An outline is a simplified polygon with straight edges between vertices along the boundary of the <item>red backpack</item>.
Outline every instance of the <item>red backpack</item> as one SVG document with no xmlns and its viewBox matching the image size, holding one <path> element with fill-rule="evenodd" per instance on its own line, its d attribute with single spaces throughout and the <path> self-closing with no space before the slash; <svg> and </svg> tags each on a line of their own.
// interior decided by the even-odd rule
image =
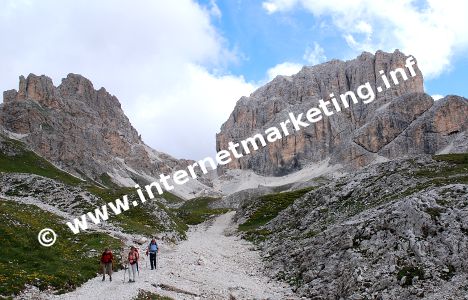
<svg viewBox="0 0 468 300">
<path fill-rule="evenodd" d="M 113 256 L 111 252 L 105 253 L 107 252 L 103 253 L 101 258 L 101 262 L 105 263 L 109 263 L 112 262 L 113 258 Z"/>
<path fill-rule="evenodd" d="M 132 263 L 132 265 L 136 263 L 139 257 L 138 252 L 136 251 L 130 251 L 128 256 L 128 260 L 131 265 Z"/>
</svg>

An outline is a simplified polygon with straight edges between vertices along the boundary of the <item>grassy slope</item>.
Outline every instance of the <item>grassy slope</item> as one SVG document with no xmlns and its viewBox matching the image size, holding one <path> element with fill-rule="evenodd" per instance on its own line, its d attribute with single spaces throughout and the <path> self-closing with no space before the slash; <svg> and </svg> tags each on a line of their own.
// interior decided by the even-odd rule
<svg viewBox="0 0 468 300">
<path fill-rule="evenodd" d="M 307 188 L 303 189 L 289 192 L 284 192 L 272 194 L 261 196 L 259 198 L 260 203 L 248 220 L 239 226 L 239 230 L 245 231 L 252 230 L 264 225 L 275 217 L 283 210 L 293 203 L 295 200 L 314 188 Z"/>
<path fill-rule="evenodd" d="M 331 224 L 335 223 L 340 220 L 347 219 L 364 211 L 395 200 L 400 199 L 434 186 L 441 186 L 459 183 L 468 184 L 468 153 L 457 154 L 435 155 L 433 159 L 445 164 L 432 164 L 425 166 L 415 166 L 414 169 L 407 169 L 395 172 L 401 172 L 405 176 L 409 176 L 418 180 L 417 185 L 410 185 L 402 187 L 397 192 L 388 194 L 376 190 L 377 195 L 374 197 L 368 197 L 364 187 L 356 190 L 350 195 L 343 196 L 334 204 L 324 208 L 316 218 L 316 227 L 318 231 L 311 230 L 303 232 L 303 235 L 296 238 L 306 238 L 311 237 L 326 229 Z M 245 238 L 255 241 L 262 241 L 272 233 L 262 228 L 262 224 L 255 224 L 259 218 L 249 218 L 246 223 L 240 225 L 239 229 L 246 232 Z M 378 175 L 366 184 L 372 186 L 374 182 L 382 180 L 382 177 L 390 176 L 392 173 Z M 314 203 L 315 209 L 324 204 L 319 201 Z M 291 223 L 284 226 L 296 226 L 297 222 L 291 219 Z M 428 210 L 429 214 L 436 216 L 440 212 Z M 335 216 L 341 216 L 338 221 Z"/>
<path fill-rule="evenodd" d="M 48 283 L 59 290 L 68 290 L 94 276 L 97 269 L 96 258 L 83 258 L 79 255 L 74 255 L 93 248 L 100 252 L 107 244 L 117 248 L 119 242 L 107 235 L 101 234 L 81 234 L 74 237 L 65 225 L 65 220 L 61 220 L 55 216 L 36 207 L 25 206 L 17 203 L 3 201 L 0 210 L 2 218 L 9 221 L 0 223 L 0 238 L 2 242 L 0 256 L 0 294 L 5 295 L 18 292 L 22 289 L 25 283 L 30 283 L 43 288 Z M 135 189 L 119 187 L 112 183 L 106 176 L 102 175 L 102 181 L 109 188 L 103 188 L 89 180 L 84 182 L 77 178 L 57 168 L 49 162 L 26 148 L 21 142 L 0 136 L 0 172 L 13 173 L 25 173 L 36 174 L 56 180 L 72 186 L 79 186 L 102 199 L 102 204 L 112 201 L 124 195 L 128 195 L 130 200 L 137 197 Z M 137 233 L 149 236 L 154 235 L 164 230 L 176 230 L 183 238 L 188 227 L 172 212 L 159 203 L 155 202 L 159 209 L 166 210 L 173 222 L 172 228 L 166 228 L 149 212 L 150 208 L 144 206 L 134 207 L 124 213 L 117 216 L 112 215 L 110 221 L 120 225 L 127 233 Z M 40 246 L 37 241 L 37 234 L 43 227 L 52 227 L 60 236 L 53 247 L 47 248 Z M 176 202 L 182 200 L 176 196 L 166 192 L 163 196 L 169 201 Z M 67 238 L 72 239 L 67 248 L 65 244 Z"/>
<path fill-rule="evenodd" d="M 443 162 L 447 163 L 447 165 L 437 170 L 424 169 L 416 173 L 417 176 L 425 177 L 431 179 L 431 184 L 438 185 L 454 183 L 468 183 L 468 153 L 461 153 L 459 154 L 452 154 L 436 155 L 433 157 L 436 161 Z"/>
<path fill-rule="evenodd" d="M 414 187 L 404 188 L 398 193 L 382 197 L 376 197 L 374 202 L 365 201 L 366 199 L 351 197 L 343 200 L 340 206 L 336 208 L 341 214 L 345 214 L 350 217 L 361 212 L 366 209 L 391 201 L 398 198 L 402 198 L 432 186 L 440 186 L 455 183 L 468 183 L 468 153 L 456 154 L 437 155 L 433 156 L 434 160 L 441 162 L 445 162 L 445 164 L 436 168 L 429 166 L 421 167 L 411 175 L 418 178 L 422 181 Z M 306 189 L 293 192 L 273 194 L 260 197 L 255 201 L 247 205 L 254 205 L 254 213 L 243 224 L 239 225 L 239 230 L 245 232 L 245 238 L 255 241 L 262 240 L 271 233 L 266 230 L 260 228 L 275 217 L 282 210 L 292 204 L 294 200 L 305 194 L 308 190 Z M 331 222 L 330 218 L 323 223 Z M 308 234 L 314 234 L 312 231 Z"/>
<path fill-rule="evenodd" d="M 136 233 L 151 236 L 164 229 L 160 224 L 154 222 L 155 218 L 149 211 L 142 206 L 132 207 L 129 210 L 117 216 L 111 214 L 109 221 L 122 227 L 123 230 L 128 233 Z M 137 198 L 135 189 L 131 188 L 118 187 L 112 188 L 101 188 L 97 186 L 87 186 L 86 190 L 102 199 L 104 203 L 112 202 L 119 198 L 121 199 L 123 195 L 127 195 L 130 203 Z"/>
<path fill-rule="evenodd" d="M 26 283 L 35 285 L 42 289 L 52 286 L 61 293 L 71 290 L 85 282 L 89 279 L 95 277 L 98 270 L 100 253 L 104 247 L 109 247 L 118 254 L 122 246 L 119 240 L 102 233 L 87 233 L 76 236 L 63 226 L 64 220 L 51 213 L 43 211 L 35 206 L 0 200 L 0 234 L 1 238 L 0 259 L 0 294 L 5 296 L 20 292 Z M 37 235 L 40 230 L 47 227 L 53 229 L 58 235 L 56 243 L 51 247 L 42 247 L 37 240 Z M 97 252 L 90 252 L 93 248 Z M 119 263 L 117 257 L 116 268 Z"/>
<path fill-rule="evenodd" d="M 261 227 L 277 216 L 281 211 L 285 209 L 297 199 L 315 188 L 311 187 L 289 192 L 284 192 L 265 195 L 260 197 L 253 202 L 248 204 L 256 203 L 253 212 L 245 222 L 239 225 L 239 230 L 245 233 L 245 237 L 250 240 L 262 239 L 262 237 L 269 234 L 267 231 L 259 229 Z"/>
<path fill-rule="evenodd" d="M 190 225 L 194 225 L 199 224 L 205 221 L 214 215 L 217 215 L 225 213 L 229 210 L 227 209 L 213 209 L 209 207 L 210 204 L 219 199 L 210 197 L 200 197 L 185 202 L 180 208 L 175 211 L 178 217 L 183 220 L 183 222 Z"/>
<path fill-rule="evenodd" d="M 131 188 L 120 187 L 113 183 L 107 174 L 103 174 L 100 179 L 107 188 L 103 188 L 90 181 L 83 181 L 57 168 L 49 162 L 26 148 L 21 142 L 0 136 L 0 141 L 8 155 L 0 150 L 0 172 L 29 173 L 39 175 L 60 181 L 66 184 L 74 186 L 79 186 L 102 199 L 102 204 L 114 201 L 124 195 L 128 195 L 130 202 L 137 197 L 136 190 Z M 133 207 L 124 213 L 117 216 L 111 216 L 110 221 L 122 227 L 125 232 L 134 233 L 150 236 L 154 235 L 162 231 L 176 230 L 181 236 L 185 236 L 186 225 L 172 213 L 169 215 L 172 217 L 174 225 L 170 228 L 165 228 L 150 212 L 151 208 L 147 205 L 143 205 L 138 207 Z M 175 203 L 179 202 L 184 200 L 166 191 L 163 196 L 166 200 Z M 158 205 L 160 209 L 166 210 L 165 207 Z M 15 152 L 15 156 L 10 154 Z"/>
<path fill-rule="evenodd" d="M 73 185 L 77 185 L 81 183 L 81 180 L 67 173 L 60 170 L 47 161 L 31 151 L 25 149 L 24 145 L 20 142 L 15 140 L 4 138 L 0 135 L 0 143 L 2 143 L 4 148 L 6 148 L 16 155 L 8 155 L 0 150 L 0 172 L 4 172 L 11 173 L 9 172 L 22 173 L 30 173 L 39 175 L 60 181 L 66 184 Z"/>
<path fill-rule="evenodd" d="M 171 193 L 166 191 L 160 196 L 163 197 L 168 203 L 175 204 L 176 204 L 184 202 L 185 200 Z"/>
</svg>

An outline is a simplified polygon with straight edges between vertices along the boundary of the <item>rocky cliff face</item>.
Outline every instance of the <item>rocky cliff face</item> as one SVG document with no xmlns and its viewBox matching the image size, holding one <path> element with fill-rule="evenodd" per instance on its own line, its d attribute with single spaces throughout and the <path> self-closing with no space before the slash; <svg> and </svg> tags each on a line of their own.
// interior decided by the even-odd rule
<svg viewBox="0 0 468 300">
<path fill-rule="evenodd" d="M 232 161 L 226 168 L 250 169 L 260 174 L 269 175 L 283 175 L 302 168 L 306 163 L 323 161 L 329 157 L 332 164 L 343 164 L 353 169 L 364 166 L 376 160 L 382 160 L 382 156 L 390 159 L 404 155 L 445 151 L 466 152 L 466 134 L 468 115 L 468 101 L 460 97 L 448 97 L 435 103 L 432 98 L 424 94 L 422 73 L 416 67 L 416 75 L 382 92 L 376 94 L 376 99 L 368 104 L 353 104 L 330 117 L 325 117 L 320 121 L 242 158 Z M 319 99 L 330 100 L 330 93 L 338 95 L 357 88 L 366 82 L 370 83 L 374 91 L 384 86 L 379 70 L 387 72 L 400 67 L 404 68 L 406 56 L 397 50 L 393 53 L 377 52 L 373 55 L 365 52 L 354 60 L 344 62 L 336 60 L 311 67 L 305 67 L 294 76 L 279 76 L 247 97 L 241 98 L 227 121 L 222 125 L 221 130 L 217 135 L 217 150 L 226 149 L 230 141 L 237 142 L 273 126 L 279 127 L 279 123 L 288 119 L 288 113 L 304 113 L 312 107 L 318 107 Z"/>
<path fill-rule="evenodd" d="M 27 78 L 20 76 L 19 91 L 11 90 L 4 92 L 4 102 L 0 108 L 0 125 L 9 131 L 20 135 L 24 141 L 37 153 L 72 173 L 83 177 L 85 176 L 99 181 L 102 175 L 108 173 L 118 184 L 131 185 L 138 180 L 150 180 L 161 172 L 169 172 L 177 166 L 187 164 L 185 160 L 177 160 L 166 154 L 153 150 L 145 144 L 122 110 L 118 99 L 103 88 L 95 90 L 91 82 L 82 76 L 70 73 L 57 88 L 49 77 L 30 74 Z"/>
</svg>

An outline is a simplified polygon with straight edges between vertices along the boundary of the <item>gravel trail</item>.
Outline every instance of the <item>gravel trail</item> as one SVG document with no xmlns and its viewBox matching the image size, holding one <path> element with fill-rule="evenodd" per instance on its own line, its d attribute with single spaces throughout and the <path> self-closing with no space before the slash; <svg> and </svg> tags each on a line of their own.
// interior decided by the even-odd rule
<svg viewBox="0 0 468 300">
<path fill-rule="evenodd" d="M 234 211 L 220 216 L 210 222 L 191 227 L 188 233 L 188 239 L 175 246 L 160 243 L 159 265 L 157 270 L 150 270 L 149 261 L 142 253 L 140 264 L 140 274 L 135 283 L 123 282 L 124 271 L 114 272 L 112 283 L 107 281 L 102 282 L 100 277 L 93 278 L 73 292 L 58 296 L 48 297 L 54 299 L 131 299 L 137 295 L 140 289 L 157 293 L 177 299 L 296 299 L 288 286 L 268 278 L 262 272 L 262 263 L 258 252 L 252 250 L 252 244 L 228 233 L 234 232 L 234 226 L 232 220 Z"/>
</svg>

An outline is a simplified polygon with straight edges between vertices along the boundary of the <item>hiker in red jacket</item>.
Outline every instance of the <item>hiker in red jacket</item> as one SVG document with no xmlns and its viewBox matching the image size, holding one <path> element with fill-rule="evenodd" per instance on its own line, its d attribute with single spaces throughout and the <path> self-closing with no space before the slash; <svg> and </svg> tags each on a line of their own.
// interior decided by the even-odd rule
<svg viewBox="0 0 468 300">
<path fill-rule="evenodd" d="M 108 248 L 106 248 L 103 253 L 101 257 L 101 268 L 103 275 L 102 281 L 105 281 L 105 274 L 108 274 L 109 276 L 110 281 L 112 281 L 113 261 L 113 255 L 110 249 Z"/>
</svg>

